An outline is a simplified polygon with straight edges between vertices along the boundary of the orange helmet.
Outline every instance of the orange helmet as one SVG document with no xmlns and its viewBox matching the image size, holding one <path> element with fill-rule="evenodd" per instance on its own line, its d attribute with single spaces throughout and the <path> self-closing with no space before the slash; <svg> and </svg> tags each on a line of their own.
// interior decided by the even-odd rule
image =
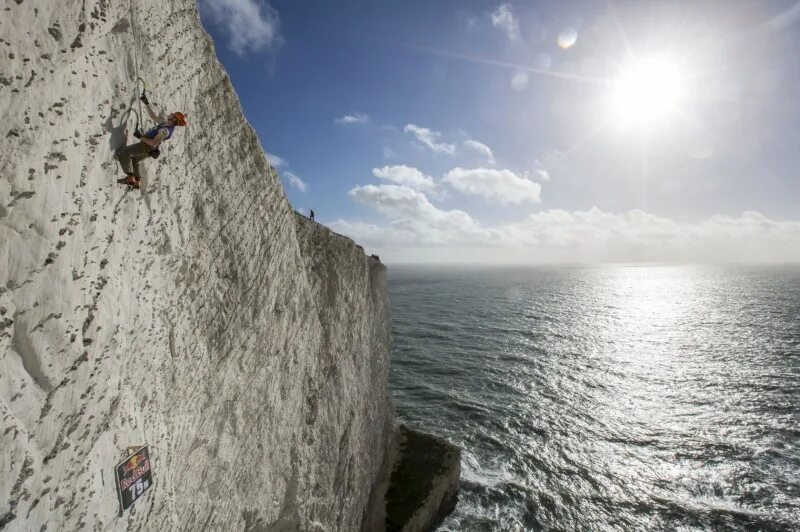
<svg viewBox="0 0 800 532">
<path fill-rule="evenodd" d="M 188 123 L 184 114 L 180 112 L 175 112 L 174 114 L 173 112 L 174 119 L 177 125 L 180 126 L 186 126 L 187 124 Z"/>
</svg>

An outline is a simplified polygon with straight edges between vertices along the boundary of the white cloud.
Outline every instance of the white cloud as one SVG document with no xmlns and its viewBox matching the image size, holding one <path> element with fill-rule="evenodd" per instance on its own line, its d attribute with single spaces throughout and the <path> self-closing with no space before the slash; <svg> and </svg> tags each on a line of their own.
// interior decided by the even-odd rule
<svg viewBox="0 0 800 532">
<path fill-rule="evenodd" d="M 495 162 L 494 155 L 491 149 L 486 145 L 480 142 L 475 140 L 470 139 L 463 142 L 463 146 L 485 157 L 489 164 L 494 164 Z"/>
<path fill-rule="evenodd" d="M 498 28 L 504 31 L 510 40 L 515 40 L 519 35 L 519 25 L 518 21 L 515 17 L 509 4 L 504 3 L 498 6 L 490 15 L 493 25 Z"/>
<path fill-rule="evenodd" d="M 423 195 L 410 189 L 398 192 L 379 187 L 372 191 L 361 186 L 350 193 L 361 202 L 373 206 L 386 216 L 388 224 L 380 225 L 341 220 L 334 222 L 335 229 L 379 251 L 383 259 L 392 262 L 451 262 L 456 260 L 482 262 L 800 262 L 800 221 L 776 221 L 756 212 L 746 212 L 737 217 L 716 215 L 697 223 L 682 223 L 639 210 L 622 213 L 611 213 L 595 208 L 584 211 L 546 210 L 531 215 L 517 222 L 493 227 L 485 227 L 462 211 L 443 211 L 429 203 Z"/>
<path fill-rule="evenodd" d="M 519 176 L 508 170 L 501 170 L 482 168 L 469 169 L 455 168 L 444 175 L 443 182 L 464 193 L 481 196 L 491 199 L 495 199 L 504 204 L 519 204 L 525 201 L 540 202 L 541 185 L 523 176 Z"/>
<path fill-rule="evenodd" d="M 274 154 L 266 153 L 267 158 L 271 165 L 275 168 L 279 168 L 283 167 L 287 165 L 286 161 L 282 158 Z"/>
<path fill-rule="evenodd" d="M 364 124 L 369 122 L 371 120 L 367 114 L 359 113 L 355 113 L 353 114 L 347 114 L 334 120 L 334 123 L 342 125 L 357 124 Z"/>
<path fill-rule="evenodd" d="M 227 34 L 229 47 L 238 55 L 243 55 L 248 52 L 254 52 L 274 46 L 280 43 L 280 21 L 278 12 L 267 1 L 261 0 L 199 0 L 199 7 L 204 16 L 213 23 L 223 28 Z"/>
<path fill-rule="evenodd" d="M 354 187 L 349 193 L 355 199 L 361 203 L 370 205 L 383 214 L 394 218 L 418 215 L 435 209 L 423 193 L 406 186 L 396 185 L 368 185 Z"/>
<path fill-rule="evenodd" d="M 357 236 L 360 242 L 375 245 L 391 242 L 413 245 L 450 245 L 482 242 L 489 245 L 498 235 L 484 229 L 466 213 L 460 210 L 442 210 L 432 204 L 423 193 L 406 186 L 396 185 L 367 185 L 353 188 L 349 194 L 357 201 L 373 208 L 385 216 L 390 220 L 390 227 L 380 227 L 359 222 L 337 221 L 329 225 L 338 232 Z"/>
<path fill-rule="evenodd" d="M 277 155 L 269 153 L 266 153 L 267 158 L 271 166 L 277 170 L 282 169 L 280 173 L 290 186 L 296 188 L 302 192 L 306 192 L 308 188 L 307 183 L 303 181 L 300 177 L 286 169 L 288 166 L 288 162 L 284 159 Z"/>
<path fill-rule="evenodd" d="M 439 142 L 439 138 L 441 137 L 441 133 L 422 127 L 412 124 L 405 125 L 404 131 L 415 136 L 417 140 L 426 146 L 434 152 L 439 153 L 443 153 L 453 155 L 456 148 L 454 144 Z"/>
<path fill-rule="evenodd" d="M 595 207 L 587 211 L 570 212 L 559 210 L 542 211 L 520 222 L 503 228 L 507 243 L 522 247 L 557 250 L 562 260 L 641 261 L 800 261 L 800 221 L 780 222 L 769 219 L 757 212 L 746 212 L 736 218 L 728 216 L 716 215 L 696 224 L 678 222 L 639 210 L 635 210 L 622 214 L 607 213 Z"/>
<path fill-rule="evenodd" d="M 383 156 L 383 157 L 388 159 L 397 157 L 397 155 L 391 147 L 387 146 L 383 146 L 382 150 Z"/>
<path fill-rule="evenodd" d="M 512 76 L 510 80 L 510 84 L 513 90 L 520 92 L 526 89 L 528 85 L 529 81 L 529 77 L 528 73 L 524 72 L 517 72 Z"/>
<path fill-rule="evenodd" d="M 549 182 L 551 179 L 551 175 L 544 164 L 539 159 L 535 159 L 533 163 L 534 168 L 533 173 L 534 177 L 541 182 Z M 554 165 L 557 165 L 557 159 L 552 158 L 548 153 L 548 157 L 552 159 Z M 553 152 L 556 153 L 561 153 L 559 152 Z"/>
<path fill-rule="evenodd" d="M 557 150 L 553 150 L 544 154 L 533 160 L 532 165 L 534 169 L 534 174 L 538 175 L 539 181 L 548 181 L 552 178 L 561 175 L 569 174 L 569 168 L 567 155 L 563 152 Z"/>
<path fill-rule="evenodd" d="M 441 141 L 442 133 L 427 128 L 418 126 L 414 124 L 409 124 L 405 126 L 404 131 L 411 134 L 423 145 L 435 153 L 442 153 L 450 155 L 456 155 L 458 145 Z M 469 139 L 462 142 L 461 146 L 486 158 L 487 161 L 490 165 L 495 163 L 494 155 L 491 149 L 486 145 L 474 139 Z M 462 132 L 462 135 L 467 135 Z"/>
<path fill-rule="evenodd" d="M 394 245 L 401 244 L 414 244 L 416 240 L 415 235 L 410 232 L 401 234 L 399 231 L 394 231 L 390 228 L 360 221 L 355 221 L 340 219 L 327 224 L 331 229 L 338 233 L 355 238 L 359 245 L 367 245 L 379 247 L 390 242 Z"/>
<path fill-rule="evenodd" d="M 403 165 L 397 165 L 393 166 L 385 166 L 381 168 L 374 168 L 372 172 L 374 176 L 394 183 L 400 185 L 404 185 L 417 190 L 430 190 L 434 188 L 435 184 L 433 178 L 424 174 L 416 168 L 410 167 Z"/>
<path fill-rule="evenodd" d="M 303 181 L 300 177 L 293 173 L 288 171 L 284 172 L 284 176 L 288 181 L 291 186 L 298 189 L 302 192 L 306 192 L 308 187 L 307 183 Z"/>
</svg>

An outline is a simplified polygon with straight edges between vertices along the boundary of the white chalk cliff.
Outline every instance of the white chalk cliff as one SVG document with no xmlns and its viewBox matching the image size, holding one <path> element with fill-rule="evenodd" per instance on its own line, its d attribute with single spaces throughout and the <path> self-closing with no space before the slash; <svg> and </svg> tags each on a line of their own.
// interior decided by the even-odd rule
<svg viewBox="0 0 800 532">
<path fill-rule="evenodd" d="M 346 238 L 296 218 L 225 73 L 202 26 L 193 0 L 48 0 L 3 0 L 0 15 L 0 88 L 0 340 L 0 527 L 9 530 L 359 530 L 396 429 L 386 384 L 390 325 L 384 266 Z M 113 151 L 131 140 L 136 75 L 145 79 L 155 108 L 186 113 L 191 125 L 177 129 L 159 159 L 145 161 L 142 190 L 129 190 L 115 182 L 121 175 Z M 128 446 L 149 444 L 155 485 L 130 509 L 121 513 L 114 485 L 114 468 Z"/>
</svg>

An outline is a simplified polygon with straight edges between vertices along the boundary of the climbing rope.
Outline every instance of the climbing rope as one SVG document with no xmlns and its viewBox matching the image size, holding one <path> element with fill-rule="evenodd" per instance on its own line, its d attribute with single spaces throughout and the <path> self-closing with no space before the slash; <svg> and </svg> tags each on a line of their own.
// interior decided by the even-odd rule
<svg viewBox="0 0 800 532">
<path fill-rule="evenodd" d="M 136 82 L 136 87 L 135 96 L 138 102 L 138 109 L 136 125 L 135 129 L 139 131 L 140 124 L 144 115 L 142 113 L 142 98 L 145 97 L 146 91 L 146 84 L 144 80 L 139 77 Z M 140 84 L 141 82 L 141 93 L 139 90 Z"/>
<path fill-rule="evenodd" d="M 131 32 L 133 39 L 133 52 L 134 74 L 136 77 L 136 82 L 135 97 L 138 102 L 138 112 L 136 112 L 136 122 L 134 130 L 141 134 L 140 127 L 144 119 L 144 115 L 142 111 L 142 102 L 147 103 L 146 94 L 146 83 L 143 78 L 139 76 L 137 47 L 138 43 L 134 14 L 133 4 L 133 0 L 129 0 L 129 5 Z M 152 158 L 157 158 L 161 152 L 157 147 L 149 151 Z"/>
<path fill-rule="evenodd" d="M 143 78 L 139 76 L 138 65 L 138 59 L 137 48 L 138 42 L 135 23 L 133 5 L 133 0 L 129 2 L 130 15 L 131 33 L 133 37 L 133 52 L 134 74 L 136 77 L 136 82 L 135 97 L 138 101 L 138 109 L 136 125 L 135 129 L 138 130 L 143 120 L 144 116 L 142 109 L 142 98 L 145 98 L 146 92 L 146 83 Z"/>
<path fill-rule="evenodd" d="M 138 41 L 136 37 L 136 31 L 134 15 L 133 4 L 133 0 L 130 0 L 129 5 L 130 16 L 131 34 L 132 34 L 134 43 L 133 44 L 134 66 L 134 75 L 136 76 L 137 80 L 140 79 L 138 72 L 138 68 L 137 47 Z"/>
<path fill-rule="evenodd" d="M 146 101 L 146 83 L 143 78 L 139 76 L 137 46 L 138 42 L 136 32 L 133 5 L 133 1 L 129 1 L 131 32 L 133 39 L 133 51 L 134 73 L 136 80 L 135 97 L 137 101 L 138 111 L 133 111 L 136 115 L 136 121 L 134 130 L 137 134 L 141 134 L 140 128 L 143 122 L 144 118 L 142 107 L 143 100 Z M 160 152 L 156 149 L 151 150 L 151 156 L 157 157 Z"/>
<path fill-rule="evenodd" d="M 133 5 L 133 0 L 129 0 L 129 8 L 131 32 L 133 39 L 133 44 L 132 49 L 133 53 L 134 73 L 136 80 L 135 98 L 138 100 L 138 112 L 136 112 L 136 121 L 134 131 L 138 131 L 142 120 L 142 103 L 138 96 L 139 82 L 141 81 L 143 94 L 146 87 L 144 80 L 139 76 L 138 69 L 137 41 L 135 21 Z"/>
</svg>

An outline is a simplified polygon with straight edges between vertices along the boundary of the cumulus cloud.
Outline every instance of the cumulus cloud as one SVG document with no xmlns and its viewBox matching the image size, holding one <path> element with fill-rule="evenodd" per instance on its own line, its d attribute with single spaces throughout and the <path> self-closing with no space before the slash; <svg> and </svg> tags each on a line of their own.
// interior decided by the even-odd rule
<svg viewBox="0 0 800 532">
<path fill-rule="evenodd" d="M 300 177 L 295 174 L 287 171 L 282 175 L 286 178 L 290 185 L 296 188 L 302 192 L 306 192 L 308 187 L 307 183 L 303 181 Z"/>
<path fill-rule="evenodd" d="M 364 186 L 357 186 L 348 193 L 359 202 L 373 207 L 383 214 L 395 218 L 399 217 L 414 216 L 435 210 L 433 206 L 427 199 L 424 193 L 415 190 L 409 187 L 400 185 L 368 185 Z"/>
<path fill-rule="evenodd" d="M 409 124 L 404 127 L 404 132 L 412 134 L 416 139 L 420 143 L 435 153 L 442 153 L 450 155 L 455 155 L 458 151 L 464 153 L 456 144 L 442 141 L 442 134 L 443 133 L 413 124 Z M 461 142 L 461 147 L 471 152 L 476 153 L 484 157 L 489 164 L 495 164 L 494 154 L 491 149 L 485 144 L 473 139 L 469 139 Z"/>
<path fill-rule="evenodd" d="M 433 178 L 423 173 L 415 168 L 403 165 L 396 165 L 394 166 L 385 166 L 381 168 L 374 168 L 372 172 L 374 176 L 394 183 L 400 185 L 404 185 L 416 190 L 430 190 L 434 188 L 435 184 Z"/>
<path fill-rule="evenodd" d="M 546 169 L 546 165 L 538 159 L 533 160 L 533 177 L 541 182 L 548 182 L 551 180 L 551 176 L 550 172 Z M 554 158 L 554 165 L 557 166 L 557 162 Z"/>
<path fill-rule="evenodd" d="M 503 227 L 506 243 L 516 246 L 560 251 L 562 257 L 572 257 L 576 260 L 633 261 L 800 261 L 800 221 L 774 221 L 757 212 L 746 212 L 738 217 L 716 215 L 698 223 L 682 223 L 639 210 L 619 214 L 605 212 L 595 207 L 587 211 L 568 212 L 561 210 L 541 211 L 520 222 Z"/>
<path fill-rule="evenodd" d="M 285 169 L 289 166 L 287 161 L 281 157 L 277 155 L 269 153 L 266 153 L 267 158 L 271 166 L 277 170 L 281 170 L 279 172 L 289 185 L 303 192 L 307 191 L 308 187 L 307 183 L 303 181 L 300 177 Z"/>
<path fill-rule="evenodd" d="M 334 123 L 341 125 L 358 124 L 364 124 L 369 122 L 371 120 L 367 114 L 359 113 L 355 113 L 353 114 L 347 114 L 334 120 Z"/>
<path fill-rule="evenodd" d="M 266 153 L 268 160 L 273 167 L 277 169 L 286 166 L 287 164 L 285 160 L 277 155 L 269 153 Z"/>
<path fill-rule="evenodd" d="M 439 153 L 443 153 L 451 155 L 455 153 L 456 148 L 454 144 L 439 142 L 442 133 L 418 126 L 414 124 L 407 124 L 404 129 L 405 133 L 410 133 L 415 136 L 417 140 L 434 152 Z"/>
<path fill-rule="evenodd" d="M 514 15 L 510 5 L 506 3 L 499 5 L 490 15 L 492 23 L 495 27 L 500 29 L 506 33 L 507 37 L 511 40 L 515 40 L 519 35 L 519 23 Z"/>
<path fill-rule="evenodd" d="M 393 261 L 451 261 L 455 258 L 479 262 L 710 262 L 800 262 L 800 221 L 775 221 L 757 212 L 745 212 L 739 216 L 715 215 L 696 223 L 679 222 L 639 210 L 622 213 L 605 212 L 595 207 L 586 211 L 547 210 L 532 214 L 516 222 L 492 227 L 484 226 L 464 212 L 460 214 L 467 222 L 465 228 L 457 228 L 450 224 L 438 224 L 435 239 L 428 236 L 428 223 L 409 224 L 400 222 L 416 216 L 423 220 L 435 219 L 437 213 L 462 211 L 442 211 L 425 201 L 406 201 L 419 208 L 389 209 L 380 210 L 388 219 L 384 225 L 368 225 L 340 220 L 336 229 L 381 251 L 381 256 Z M 375 207 L 378 202 L 372 194 L 363 194 L 362 202 Z"/>
<path fill-rule="evenodd" d="M 337 221 L 330 224 L 334 230 L 348 234 L 356 234 L 366 243 L 377 245 L 390 241 L 410 245 L 431 245 L 436 246 L 483 242 L 488 245 L 497 236 L 482 227 L 466 213 L 460 210 L 442 210 L 432 204 L 423 193 L 406 186 L 396 185 L 368 185 L 356 187 L 349 192 L 356 201 L 374 208 L 390 220 L 390 227 L 381 227 L 357 222 Z"/>
<path fill-rule="evenodd" d="M 482 196 L 489 199 L 494 199 L 504 204 L 519 204 L 526 201 L 535 202 L 540 202 L 541 185 L 523 176 L 519 176 L 507 169 L 501 170 L 484 168 L 466 169 L 460 167 L 451 170 L 444 175 L 443 182 L 464 193 L 474 195 Z"/>
<path fill-rule="evenodd" d="M 199 0 L 199 9 L 206 19 L 223 29 L 227 35 L 229 48 L 239 55 L 243 55 L 248 52 L 255 52 L 272 47 L 280 43 L 280 20 L 278 12 L 266 0 Z"/>
<path fill-rule="evenodd" d="M 325 224 L 338 233 L 356 238 L 360 245 L 364 244 L 373 246 L 380 247 L 389 242 L 393 245 L 403 244 L 412 245 L 416 242 L 415 235 L 411 232 L 401 234 L 399 231 L 395 231 L 388 227 L 359 221 L 339 219 Z"/>
<path fill-rule="evenodd" d="M 470 139 L 463 142 L 462 144 L 464 147 L 481 155 L 484 156 L 489 164 L 494 164 L 495 162 L 494 155 L 491 149 L 486 145 L 480 142 L 475 140 Z"/>
<path fill-rule="evenodd" d="M 560 175 L 565 175 L 569 173 L 569 169 L 568 160 L 566 154 L 557 150 L 553 150 L 542 155 L 538 158 L 534 159 L 531 164 L 532 165 L 534 177 L 540 181 L 546 182 Z"/>
</svg>

